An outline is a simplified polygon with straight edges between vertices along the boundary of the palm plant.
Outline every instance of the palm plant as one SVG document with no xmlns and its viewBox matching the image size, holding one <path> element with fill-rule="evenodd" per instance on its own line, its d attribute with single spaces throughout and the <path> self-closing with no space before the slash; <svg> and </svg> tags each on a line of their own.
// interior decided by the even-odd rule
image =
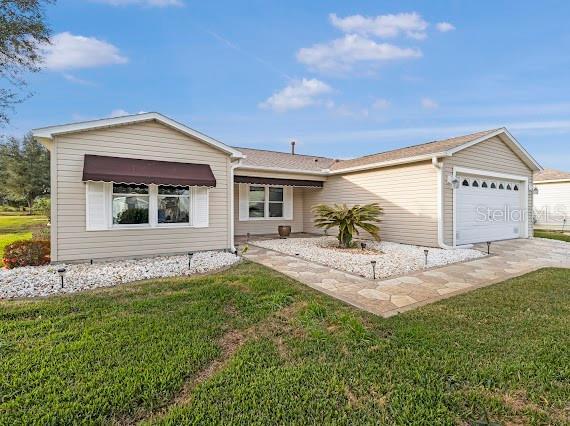
<svg viewBox="0 0 570 426">
<path fill-rule="evenodd" d="M 336 204 L 332 206 L 321 204 L 313 207 L 313 211 L 315 215 L 314 223 L 316 227 L 327 230 L 334 227 L 338 227 L 338 238 L 340 247 L 344 248 L 348 248 L 352 246 L 352 241 L 354 236 L 359 234 L 359 228 L 369 233 L 376 240 L 380 240 L 379 233 L 380 229 L 378 225 L 382 213 L 382 209 L 378 203 L 373 203 L 364 205 L 356 205 L 350 208 L 345 204 L 340 205 Z"/>
</svg>

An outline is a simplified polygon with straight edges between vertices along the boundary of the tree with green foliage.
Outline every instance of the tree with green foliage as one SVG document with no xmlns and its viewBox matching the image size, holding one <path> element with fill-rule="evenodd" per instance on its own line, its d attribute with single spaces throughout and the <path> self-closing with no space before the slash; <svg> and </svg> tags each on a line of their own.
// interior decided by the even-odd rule
<svg viewBox="0 0 570 426">
<path fill-rule="evenodd" d="M 50 30 L 45 20 L 44 5 L 55 3 L 54 0 L 0 0 L 0 78 L 9 88 L 0 86 L 0 125 L 7 124 L 9 112 L 14 106 L 25 98 L 19 92 L 26 84 L 23 76 L 29 72 L 38 72 L 42 61 L 42 47 L 49 43 Z"/>
<path fill-rule="evenodd" d="M 20 140 L 14 137 L 10 137 L 5 144 L 0 146 L 0 163 L 5 167 L 4 172 L 4 176 L 3 189 L 9 199 L 16 200 L 23 200 L 31 211 L 35 199 L 40 196 L 49 194 L 50 184 L 50 168 L 49 153 L 46 148 L 34 140 L 30 132 Z"/>
<path fill-rule="evenodd" d="M 313 211 L 315 215 L 314 223 L 316 227 L 327 230 L 334 227 L 338 228 L 338 238 L 340 247 L 345 248 L 350 248 L 353 244 L 352 240 L 355 235 L 359 235 L 359 228 L 369 233 L 374 239 L 380 240 L 379 233 L 380 227 L 376 224 L 381 221 L 380 217 L 382 210 L 378 203 L 372 203 L 364 205 L 356 205 L 350 208 L 345 204 L 341 205 L 335 204 L 332 206 L 321 204 L 313 207 Z"/>
</svg>

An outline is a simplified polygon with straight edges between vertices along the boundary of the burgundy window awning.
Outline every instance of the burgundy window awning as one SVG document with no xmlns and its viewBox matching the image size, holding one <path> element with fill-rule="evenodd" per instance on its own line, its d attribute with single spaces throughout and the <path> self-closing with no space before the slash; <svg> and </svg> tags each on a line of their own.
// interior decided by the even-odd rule
<svg viewBox="0 0 570 426">
<path fill-rule="evenodd" d="M 183 186 L 197 186 L 216 187 L 216 180 L 209 165 L 203 164 L 184 163 L 116 157 L 93 155 L 85 155 L 82 181 L 98 181 L 133 184 L 149 184 Z"/>
<path fill-rule="evenodd" d="M 294 179 L 272 178 L 261 177 L 245 176 L 234 176 L 234 183 L 242 183 L 262 185 L 292 186 L 297 187 L 323 188 L 323 182 L 321 181 L 306 180 Z"/>
</svg>

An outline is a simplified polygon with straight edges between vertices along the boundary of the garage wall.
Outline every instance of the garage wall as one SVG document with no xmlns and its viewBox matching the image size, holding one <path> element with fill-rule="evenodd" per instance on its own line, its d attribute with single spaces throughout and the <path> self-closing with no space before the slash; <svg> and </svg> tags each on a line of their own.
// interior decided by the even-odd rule
<svg viewBox="0 0 570 426">
<path fill-rule="evenodd" d="M 230 172 L 230 163 L 228 155 L 198 140 L 156 122 L 146 122 L 88 131 L 55 137 L 55 154 L 52 158 L 53 178 L 52 191 L 55 233 L 52 242 L 56 255 L 53 261 L 64 261 L 153 255 L 215 249 L 225 249 L 230 247 L 229 229 L 230 225 L 228 183 Z M 205 228 L 178 227 L 174 228 L 147 228 L 86 231 L 86 190 L 82 178 L 84 154 L 101 155 L 165 161 L 201 163 L 210 165 L 218 185 L 209 191 L 209 226 Z"/>
<path fill-rule="evenodd" d="M 564 224 L 563 219 L 566 217 L 567 221 L 564 229 L 570 229 L 570 181 L 565 182 L 536 183 L 539 192 L 534 197 L 534 208 L 537 219 L 536 228 L 547 229 L 561 229 Z M 547 210 L 549 214 L 544 214 Z"/>
<path fill-rule="evenodd" d="M 436 170 L 431 161 L 339 175 L 329 176 L 322 190 L 308 190 L 304 192 L 304 231 L 323 234 L 321 230 L 313 226 L 312 206 L 322 203 L 331 204 L 345 203 L 349 205 L 378 202 L 384 210 L 381 226 L 381 238 L 388 241 L 429 246 L 437 246 L 437 199 Z"/>
<path fill-rule="evenodd" d="M 443 164 L 442 182 L 444 210 L 444 243 L 451 245 L 453 242 L 453 190 L 450 184 L 447 183 L 447 176 L 452 175 L 454 167 L 465 167 L 493 172 L 518 175 L 529 178 L 529 184 L 532 184 L 532 171 L 520 158 L 517 154 L 497 136 L 485 141 L 463 150 L 450 157 L 444 159 Z M 529 196 L 528 214 L 532 217 L 532 197 Z M 529 235 L 532 235 L 532 220 L 529 220 Z"/>
</svg>

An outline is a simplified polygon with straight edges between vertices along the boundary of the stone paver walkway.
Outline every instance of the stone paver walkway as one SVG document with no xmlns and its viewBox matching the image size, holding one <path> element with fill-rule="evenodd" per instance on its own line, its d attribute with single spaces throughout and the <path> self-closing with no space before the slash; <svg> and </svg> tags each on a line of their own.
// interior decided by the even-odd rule
<svg viewBox="0 0 570 426">
<path fill-rule="evenodd" d="M 384 317 L 388 317 L 438 300 L 483 287 L 545 267 L 557 267 L 570 268 L 570 243 L 541 239 L 513 240 L 493 243 L 491 247 L 491 256 L 463 263 L 458 263 L 390 279 L 374 281 L 278 252 L 250 245 L 245 257 L 250 260 L 272 268 L 309 286 L 357 307 Z M 486 245 L 475 247 L 486 252 Z"/>
</svg>

